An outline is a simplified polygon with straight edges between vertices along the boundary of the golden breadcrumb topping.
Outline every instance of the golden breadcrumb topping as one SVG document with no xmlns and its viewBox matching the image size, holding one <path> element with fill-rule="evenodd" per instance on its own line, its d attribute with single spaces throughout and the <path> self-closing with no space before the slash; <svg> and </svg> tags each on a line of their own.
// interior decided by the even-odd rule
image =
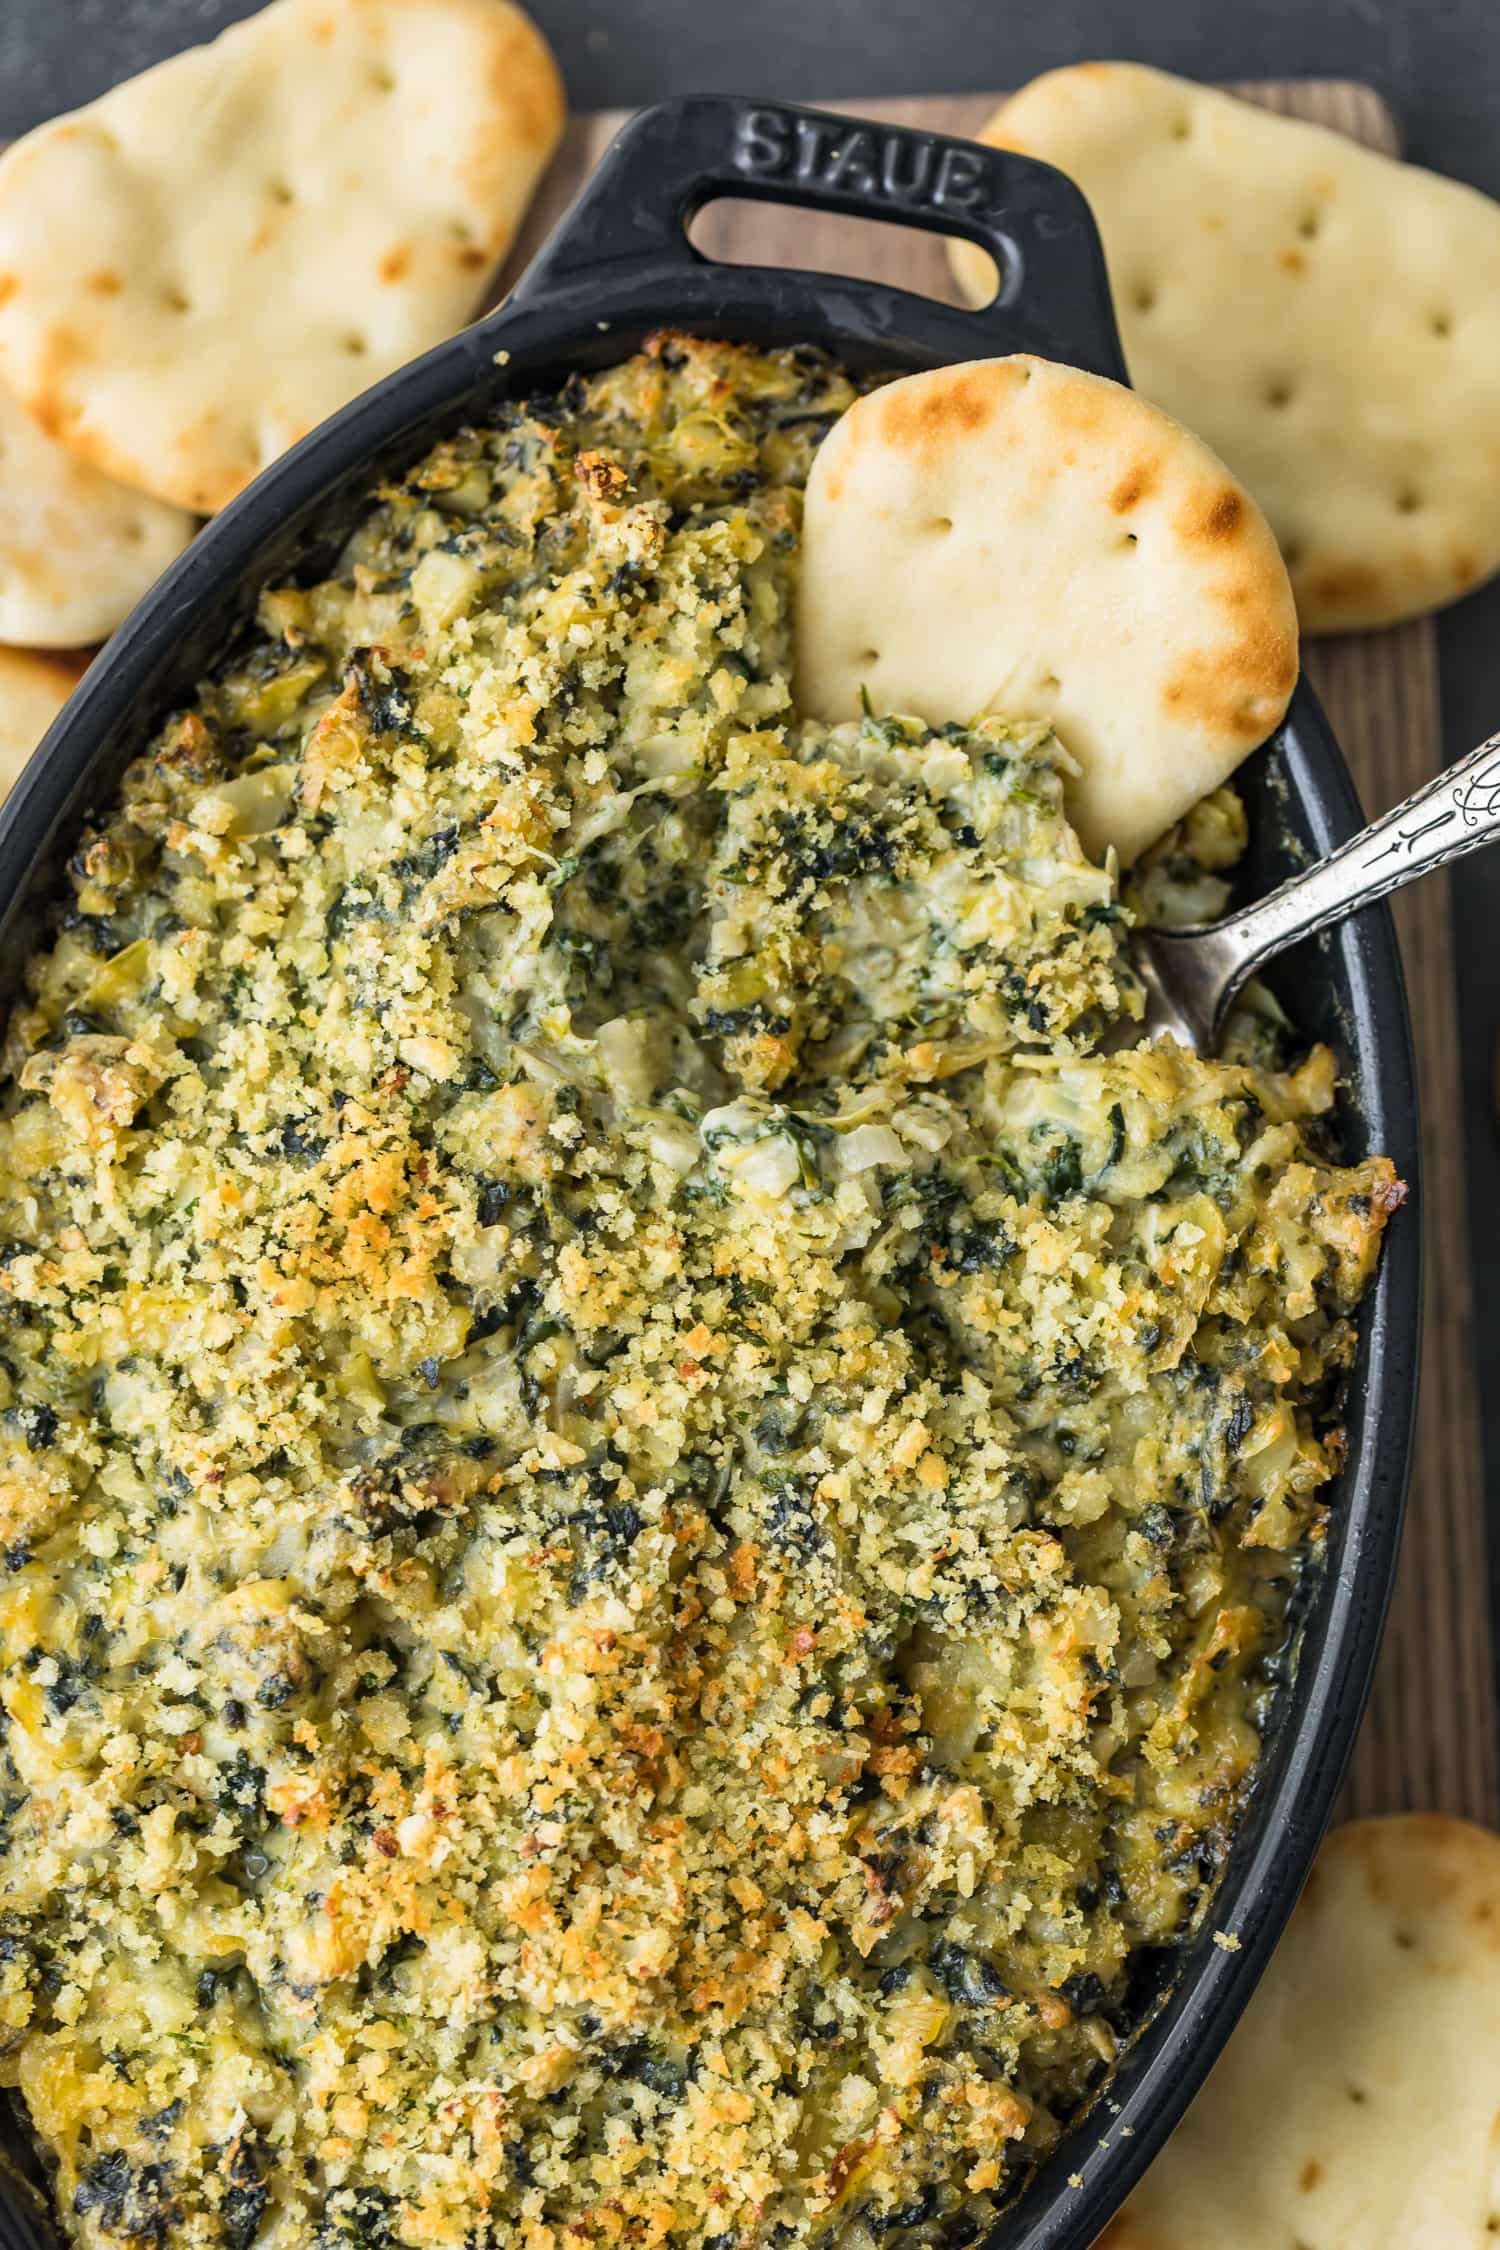
<svg viewBox="0 0 1500 2250">
<path fill-rule="evenodd" d="M 127 773 L 117 802 L 86 836 L 8 1036 L 0 1127 L 0 2038 L 72 2236 L 92 2249 L 794 2244 L 820 2234 L 970 2238 L 1102 2080 L 1148 1994 L 1150 1964 L 1202 1915 L 1286 1664 L 1297 1582 L 1320 1548 L 1337 1384 L 1396 1185 L 1388 1163 L 1337 1164 L 1328 1053 L 1286 1067 L 1264 1011 L 1229 1061 L 1140 1046 L 1116 874 L 1085 859 L 1063 813 L 1064 752 L 1037 725 L 799 724 L 786 677 L 802 483 L 813 448 L 854 392 L 822 358 L 660 338 L 623 366 L 496 412 L 372 495 L 346 544 L 309 555 Z M 1238 802 L 1223 792 L 1196 812 L 1142 878 L 1148 903 L 1214 884 L 1243 839 Z"/>
</svg>

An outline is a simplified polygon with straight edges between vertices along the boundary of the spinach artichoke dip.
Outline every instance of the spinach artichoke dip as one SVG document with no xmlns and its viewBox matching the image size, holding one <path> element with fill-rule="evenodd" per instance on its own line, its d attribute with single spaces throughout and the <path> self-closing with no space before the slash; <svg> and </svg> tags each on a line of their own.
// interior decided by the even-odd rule
<svg viewBox="0 0 1500 2250">
<path fill-rule="evenodd" d="M 799 723 L 786 679 L 801 489 L 814 446 L 855 393 L 828 361 L 661 336 L 626 364 L 500 411 L 369 496 L 347 543 L 262 593 L 257 619 L 138 760 L 82 845 L 9 1032 L 0 1115 L 0 1836 L 0 2043 L 77 2243 L 339 2250 L 971 2240 L 1108 2073 L 1149 1963 L 1200 1922 L 1253 1770 L 1340 1449 L 1332 1409 L 1397 1183 L 1386 1161 L 1336 1162 L 1331 1056 L 1288 1057 L 1264 1012 L 1224 1061 L 1129 1042 L 1140 1012 L 1116 870 L 1085 859 L 1062 810 L 1066 758 L 1042 726 Z M 1202 804 L 1142 875 L 1138 903 L 1216 885 L 1243 838 L 1237 799 Z"/>
</svg>

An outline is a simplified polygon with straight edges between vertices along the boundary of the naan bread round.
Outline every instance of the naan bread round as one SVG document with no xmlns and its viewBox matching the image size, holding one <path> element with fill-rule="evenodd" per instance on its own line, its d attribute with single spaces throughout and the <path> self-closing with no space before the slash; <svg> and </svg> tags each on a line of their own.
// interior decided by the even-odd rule
<svg viewBox="0 0 1500 2250">
<path fill-rule="evenodd" d="M 981 137 L 1059 166 L 1085 191 L 1100 229 L 1128 364 L 1136 387 L 1206 437 L 1262 504 L 1285 550 L 1304 628 L 1315 633 L 1377 626 L 1436 608 L 1500 569 L 1500 206 L 1473 189 L 1366 148 L 1332 131 L 1140 65 L 1088 62 L 1035 79 L 996 110 Z M 981 250 L 952 244 L 957 278 L 976 303 L 993 294 L 993 267 Z"/>
<path fill-rule="evenodd" d="M 543 37 L 511 0 L 277 0 L 258 14 L 26 136 L 0 158 L 0 374 L 43 428 L 105 474 L 200 514 L 222 507 L 266 464 L 352 396 L 464 323 L 512 237 L 561 130 L 564 108 L 557 71 Z"/>
<path fill-rule="evenodd" d="M 816 456 L 807 491 L 796 634 L 797 701 L 808 715 L 833 721 L 856 717 L 865 703 L 940 723 L 991 713 L 1050 720 L 1080 770 L 1068 791 L 1068 810 L 1086 846 L 1097 854 L 1112 844 L 1127 863 L 1227 775 L 1282 720 L 1298 671 L 1296 616 L 1285 569 L 1262 513 L 1206 445 L 1120 384 L 1024 354 L 905 377 L 860 399 L 836 424 Z"/>
<path fill-rule="evenodd" d="M 37 655 L 29 650 L 0 647 L 0 801 L 7 794 L 84 671 L 87 659 L 80 654 L 69 657 Z"/>
<path fill-rule="evenodd" d="M 1492 2250 L 1500 2230 L 1500 1838 L 1460 1821 L 1432 1814 L 1354 1822 L 1330 1835 L 1273 1961 L 1207 2085 L 1096 2250 Z"/>
<path fill-rule="evenodd" d="M 196 527 L 194 517 L 109 479 L 45 435 L 0 384 L 0 641 L 44 648 L 70 648 L 108 638 L 158 576 L 189 542 Z"/>
</svg>

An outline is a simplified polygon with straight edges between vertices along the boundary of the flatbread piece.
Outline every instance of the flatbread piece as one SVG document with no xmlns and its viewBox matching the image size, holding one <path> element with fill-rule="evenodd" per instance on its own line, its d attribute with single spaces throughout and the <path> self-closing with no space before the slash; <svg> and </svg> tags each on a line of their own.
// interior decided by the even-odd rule
<svg viewBox="0 0 1500 2250">
<path fill-rule="evenodd" d="M 1354 1822 L 1330 1835 L 1274 1959 L 1206 2087 L 1096 2250 L 1494 2250 L 1500 2216 L 1500 1837 L 1436 1814 Z"/>
<path fill-rule="evenodd" d="M 832 721 L 857 716 L 864 703 L 938 723 L 991 713 L 1050 720 L 1081 771 L 1068 790 L 1069 812 L 1086 846 L 1130 860 L 1227 774 L 1280 723 L 1298 673 L 1297 621 L 1285 570 L 1263 515 L 1211 451 L 1162 412 L 1116 383 L 1026 354 L 907 376 L 862 398 L 839 420 L 818 452 L 808 486 L 796 628 L 797 695 L 805 713 Z"/>
<path fill-rule="evenodd" d="M 70 648 L 107 639 L 158 576 L 189 542 L 196 527 L 194 517 L 109 479 L 45 435 L 0 384 L 0 641 L 44 648 Z"/>
<path fill-rule="evenodd" d="M 512 237 L 560 132 L 565 110 L 556 68 L 542 35 L 510 0 L 277 0 L 259 14 L 26 136 L 0 158 L 0 373 L 41 426 L 102 472 L 186 509 L 210 513 L 232 498 L 260 468 L 356 393 L 464 323 Z"/>
<path fill-rule="evenodd" d="M 996 110 L 982 137 L 1058 165 L 1084 189 L 1100 228 L 1133 383 L 1210 443 L 1262 504 L 1284 548 L 1305 630 L 1319 632 L 1374 627 L 1430 610 L 1475 587 L 1500 565 L 1500 205 L 1467 187 L 1364 147 L 1332 131 L 1140 65 L 1088 62 L 1036 78 Z M 958 280 L 976 303 L 993 293 L 993 266 L 980 250 L 951 245 Z"/>
<path fill-rule="evenodd" d="M 87 666 L 87 656 L 77 654 L 66 657 L 35 654 L 30 650 L 0 647 L 0 801 L 8 793 Z"/>
</svg>

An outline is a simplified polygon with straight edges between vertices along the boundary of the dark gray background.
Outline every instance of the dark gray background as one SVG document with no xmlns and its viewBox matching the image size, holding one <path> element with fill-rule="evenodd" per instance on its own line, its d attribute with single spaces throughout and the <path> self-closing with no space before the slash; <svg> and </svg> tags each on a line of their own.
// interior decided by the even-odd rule
<svg viewBox="0 0 1500 2250">
<path fill-rule="evenodd" d="M 1133 57 L 1208 78 L 1345 75 L 1372 81 L 1399 116 L 1408 152 L 1500 197 L 1500 0 L 1035 0 L 529 0 L 559 55 L 574 108 L 640 103 L 674 91 L 726 90 L 805 98 L 1002 88 L 1058 62 L 1093 56 Z M 11 136 L 250 11 L 258 0 L 0 0 L 0 137 Z M 1454 910 L 1466 1076 L 1466 1146 L 1492 1521 L 1500 1527 L 1500 1384 L 1485 1379 L 1500 1363 L 1500 1154 L 1495 1121 L 1496 1041 L 1500 1018 L 1500 856 L 1471 858 L 1454 876 Z M 1446 613 L 1441 622 L 1444 734 L 1450 758 L 1500 726 L 1500 582 Z M 1500 1596 L 1500 1534 L 1492 1539 L 1492 1580 Z"/>
</svg>

